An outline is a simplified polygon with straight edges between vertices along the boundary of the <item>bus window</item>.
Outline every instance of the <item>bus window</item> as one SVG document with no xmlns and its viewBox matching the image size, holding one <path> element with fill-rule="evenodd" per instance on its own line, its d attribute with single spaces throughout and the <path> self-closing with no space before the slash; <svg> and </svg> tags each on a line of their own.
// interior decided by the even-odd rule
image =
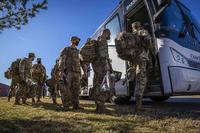
<svg viewBox="0 0 200 133">
<path fill-rule="evenodd" d="M 115 39 L 117 35 L 120 31 L 120 26 L 119 17 L 116 15 L 112 20 L 107 23 L 105 27 L 110 30 L 111 34 L 111 38 L 108 42 L 108 45 L 115 45 Z"/>
</svg>

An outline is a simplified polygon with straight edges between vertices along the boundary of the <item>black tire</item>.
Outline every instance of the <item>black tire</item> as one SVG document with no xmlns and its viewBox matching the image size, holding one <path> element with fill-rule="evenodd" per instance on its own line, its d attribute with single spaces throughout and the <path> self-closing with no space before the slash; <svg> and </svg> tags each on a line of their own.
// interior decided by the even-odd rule
<svg viewBox="0 0 200 133">
<path fill-rule="evenodd" d="M 163 102 L 169 99 L 171 97 L 169 96 L 153 96 L 155 97 L 150 97 L 151 100 L 155 102 Z"/>
<path fill-rule="evenodd" d="M 116 104 L 119 105 L 127 104 L 130 103 L 131 96 L 119 96 L 115 97 L 112 97 L 111 101 Z"/>
</svg>

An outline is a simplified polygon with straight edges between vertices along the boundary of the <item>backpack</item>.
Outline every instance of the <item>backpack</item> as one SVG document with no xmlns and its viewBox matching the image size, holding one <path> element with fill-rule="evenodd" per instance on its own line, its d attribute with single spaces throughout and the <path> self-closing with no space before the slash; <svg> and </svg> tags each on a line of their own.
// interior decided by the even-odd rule
<svg viewBox="0 0 200 133">
<path fill-rule="evenodd" d="M 97 51 L 98 41 L 94 40 L 93 40 L 86 42 L 86 44 L 81 48 L 80 53 L 80 54 L 83 60 L 83 62 L 87 63 L 91 63 L 92 62 L 96 59 L 97 55 Z"/>
<path fill-rule="evenodd" d="M 22 60 L 18 59 L 16 61 L 12 62 L 11 66 L 10 67 L 10 72 L 12 76 L 20 75 L 19 74 L 19 69 L 20 61 Z"/>
<path fill-rule="evenodd" d="M 121 34 L 120 32 L 115 40 L 116 50 L 116 51 L 118 54 L 118 55 L 121 59 L 131 61 L 136 59 L 138 55 L 142 52 L 140 41 L 140 37 L 135 34 L 131 33 L 121 32 Z"/>
<path fill-rule="evenodd" d="M 10 68 L 5 71 L 7 72 L 4 72 L 4 77 L 7 79 L 11 79 L 12 78 L 11 73 L 11 72 Z"/>
</svg>

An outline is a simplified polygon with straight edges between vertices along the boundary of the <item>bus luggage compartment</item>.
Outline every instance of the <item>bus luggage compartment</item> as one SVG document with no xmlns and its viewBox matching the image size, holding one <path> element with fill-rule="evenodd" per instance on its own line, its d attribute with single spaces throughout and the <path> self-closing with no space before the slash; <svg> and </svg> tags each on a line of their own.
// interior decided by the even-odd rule
<svg viewBox="0 0 200 133">
<path fill-rule="evenodd" d="M 200 70 L 183 67 L 175 66 L 170 66 L 169 68 L 169 72 L 171 83 L 172 93 L 179 94 L 177 93 L 194 94 L 200 94 Z"/>
</svg>

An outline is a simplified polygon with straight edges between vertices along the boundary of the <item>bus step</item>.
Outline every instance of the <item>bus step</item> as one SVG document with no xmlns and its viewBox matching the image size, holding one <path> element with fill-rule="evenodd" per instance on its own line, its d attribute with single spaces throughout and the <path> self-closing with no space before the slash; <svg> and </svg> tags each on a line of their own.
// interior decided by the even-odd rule
<svg viewBox="0 0 200 133">
<path fill-rule="evenodd" d="M 161 96 L 163 94 L 160 92 L 148 92 L 143 95 L 145 96 Z"/>
</svg>

